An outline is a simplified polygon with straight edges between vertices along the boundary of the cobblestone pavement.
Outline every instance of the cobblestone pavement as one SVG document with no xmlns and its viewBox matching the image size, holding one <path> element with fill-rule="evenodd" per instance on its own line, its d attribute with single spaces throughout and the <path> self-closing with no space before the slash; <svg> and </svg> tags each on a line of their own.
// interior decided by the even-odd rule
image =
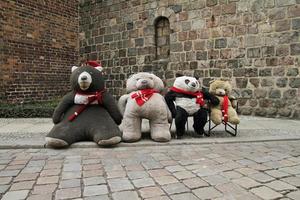
<svg viewBox="0 0 300 200">
<path fill-rule="evenodd" d="M 141 199 L 164 200 L 171 199 L 175 200 L 212 199 L 300 199 L 300 141 L 279 141 L 273 142 L 220 144 L 198 145 L 151 146 L 145 147 L 120 147 L 111 149 L 95 148 L 72 148 L 64 150 L 38 149 L 14 149 L 0 150 L 0 196 L 4 200 L 24 199 L 33 200 L 64 199 L 84 199 L 88 200 L 97 199 L 103 200 L 110 199 L 121 200 L 119 199 L 130 200 Z"/>
</svg>

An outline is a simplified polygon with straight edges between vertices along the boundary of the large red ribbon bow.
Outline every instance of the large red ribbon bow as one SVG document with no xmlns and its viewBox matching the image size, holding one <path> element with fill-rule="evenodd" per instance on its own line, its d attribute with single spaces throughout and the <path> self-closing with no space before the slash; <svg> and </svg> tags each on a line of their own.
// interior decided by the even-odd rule
<svg viewBox="0 0 300 200">
<path fill-rule="evenodd" d="M 141 90 L 140 90 L 132 94 L 131 97 L 133 99 L 135 99 L 136 103 L 140 106 L 141 106 L 151 98 L 151 97 L 154 93 L 158 93 L 159 92 L 153 89 L 143 89 Z"/>
</svg>

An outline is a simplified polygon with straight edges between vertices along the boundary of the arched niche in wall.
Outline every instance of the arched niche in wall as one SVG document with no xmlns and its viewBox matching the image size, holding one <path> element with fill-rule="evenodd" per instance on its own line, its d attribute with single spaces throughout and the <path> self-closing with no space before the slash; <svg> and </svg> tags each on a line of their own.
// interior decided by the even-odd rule
<svg viewBox="0 0 300 200">
<path fill-rule="evenodd" d="M 171 35 L 170 23 L 168 19 L 168 18 L 161 16 L 156 19 L 154 24 L 155 30 L 155 38 L 156 56 L 156 60 L 169 59 L 170 53 L 170 33 Z"/>
</svg>

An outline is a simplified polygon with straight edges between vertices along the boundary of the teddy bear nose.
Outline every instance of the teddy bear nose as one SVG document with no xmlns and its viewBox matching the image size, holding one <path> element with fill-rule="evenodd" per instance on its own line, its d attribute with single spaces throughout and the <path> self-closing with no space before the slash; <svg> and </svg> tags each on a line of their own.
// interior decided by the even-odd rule
<svg viewBox="0 0 300 200">
<path fill-rule="evenodd" d="M 142 80 L 142 84 L 147 84 L 147 80 Z"/>
<path fill-rule="evenodd" d="M 192 87 L 196 87 L 196 83 L 191 83 Z"/>
<path fill-rule="evenodd" d="M 87 76 L 82 76 L 81 79 L 82 81 L 86 81 L 87 80 Z"/>
</svg>

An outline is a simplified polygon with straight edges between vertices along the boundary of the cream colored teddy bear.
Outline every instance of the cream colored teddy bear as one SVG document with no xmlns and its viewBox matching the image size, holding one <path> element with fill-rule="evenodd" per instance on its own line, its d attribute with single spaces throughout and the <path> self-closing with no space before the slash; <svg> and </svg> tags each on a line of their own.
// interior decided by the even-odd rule
<svg viewBox="0 0 300 200">
<path fill-rule="evenodd" d="M 219 105 L 211 107 L 211 119 L 213 123 L 217 125 L 222 123 L 222 120 L 227 121 L 233 124 L 239 124 L 240 122 L 237 113 L 234 108 L 236 107 L 236 101 L 235 97 L 231 96 L 230 96 L 232 89 L 232 87 L 229 81 L 223 80 L 216 80 L 210 83 L 210 85 L 209 92 L 214 95 L 218 98 L 220 102 Z"/>
<path fill-rule="evenodd" d="M 143 72 L 132 75 L 127 81 L 126 88 L 128 94 L 121 96 L 119 100 L 119 108 L 123 116 L 122 126 L 123 128 L 123 134 L 122 139 L 126 142 L 134 142 L 140 140 L 142 135 L 141 130 L 141 123 L 143 118 L 148 119 L 150 124 L 151 137 L 154 141 L 161 142 L 165 142 L 170 141 L 171 135 L 169 130 L 168 117 L 172 118 L 163 96 L 159 93 L 164 89 L 164 85 L 161 79 L 153 74 L 144 72 Z"/>
</svg>

